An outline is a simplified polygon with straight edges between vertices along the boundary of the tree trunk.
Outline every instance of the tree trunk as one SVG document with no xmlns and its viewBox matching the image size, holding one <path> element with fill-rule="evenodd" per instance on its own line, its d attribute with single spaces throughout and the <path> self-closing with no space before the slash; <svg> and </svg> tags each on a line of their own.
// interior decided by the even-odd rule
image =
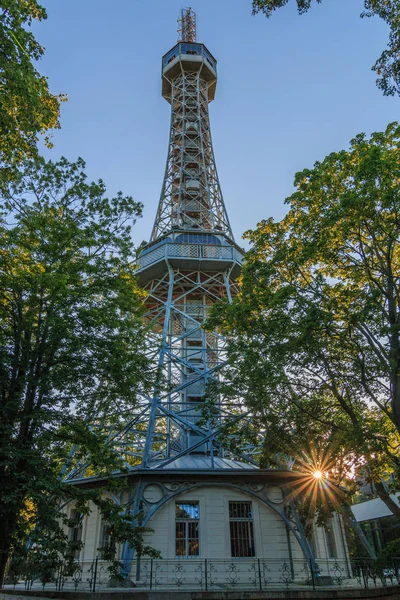
<svg viewBox="0 0 400 600">
<path fill-rule="evenodd" d="M 374 482 L 375 489 L 379 497 L 385 504 L 393 514 L 396 517 L 400 518 L 400 508 L 395 501 L 391 498 L 388 490 L 383 482 L 381 481 L 377 482 Z"/>
<path fill-rule="evenodd" d="M 9 518 L 0 523 L 0 588 L 2 588 L 4 583 L 4 579 L 7 563 L 10 556 L 10 552 L 12 543 L 12 535 L 15 529 L 16 525 L 16 519 L 14 515 L 14 519 Z"/>
</svg>

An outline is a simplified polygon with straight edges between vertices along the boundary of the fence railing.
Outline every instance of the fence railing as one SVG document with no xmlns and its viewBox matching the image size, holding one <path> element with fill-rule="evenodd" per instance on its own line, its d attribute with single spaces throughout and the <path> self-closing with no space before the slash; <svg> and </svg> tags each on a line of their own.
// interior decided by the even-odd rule
<svg viewBox="0 0 400 600">
<path fill-rule="evenodd" d="M 224 246 L 204 244 L 196 244 L 174 243 L 170 242 L 150 249 L 138 257 L 137 262 L 139 268 L 145 267 L 165 258 L 204 259 L 216 261 L 235 261 L 241 264 L 243 260 L 243 254 L 236 248 L 232 246 Z"/>
<path fill-rule="evenodd" d="M 265 558 L 227 559 L 203 559 L 197 558 L 155 559 L 141 558 L 133 562 L 129 579 L 125 580 L 112 570 L 112 563 L 96 559 L 90 562 L 83 562 L 72 565 L 59 564 L 57 569 L 41 571 L 39 562 L 32 565 L 19 565 L 19 574 L 13 573 L 12 566 L 6 580 L 5 588 L 26 589 L 46 589 L 63 591 L 98 591 L 106 588 L 139 587 L 145 589 L 153 589 L 222 590 L 249 590 L 309 589 L 314 590 L 323 588 L 330 589 L 340 588 L 347 589 L 388 587 L 400 584 L 400 557 L 383 564 L 371 559 L 345 560 L 333 559 L 315 561 Z"/>
</svg>

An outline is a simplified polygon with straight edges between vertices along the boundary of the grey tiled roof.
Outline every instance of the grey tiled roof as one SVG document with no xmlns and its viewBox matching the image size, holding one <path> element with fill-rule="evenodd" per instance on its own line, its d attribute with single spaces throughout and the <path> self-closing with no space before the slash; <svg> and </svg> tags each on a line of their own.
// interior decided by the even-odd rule
<svg viewBox="0 0 400 600">
<path fill-rule="evenodd" d="M 246 463 L 224 458 L 214 457 L 213 464 L 210 456 L 200 455 L 189 455 L 181 457 L 161 468 L 168 470 L 174 469 L 185 470 L 241 470 L 258 469 L 258 467 L 251 464 Z M 152 469 L 160 468 L 159 463 L 150 464 Z"/>
</svg>

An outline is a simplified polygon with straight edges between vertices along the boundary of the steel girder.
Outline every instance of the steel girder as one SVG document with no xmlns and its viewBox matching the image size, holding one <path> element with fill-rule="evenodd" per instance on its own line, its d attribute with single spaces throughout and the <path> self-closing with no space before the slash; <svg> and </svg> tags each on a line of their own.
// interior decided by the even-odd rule
<svg viewBox="0 0 400 600">
<path fill-rule="evenodd" d="M 212 382 L 219 383 L 220 371 L 227 361 L 226 340 L 218 332 L 206 331 L 203 326 L 208 311 L 217 300 L 230 299 L 237 294 L 237 287 L 231 276 L 230 269 L 218 272 L 191 271 L 169 267 L 168 271 L 147 283 L 147 310 L 145 316 L 148 323 L 148 354 L 158 371 L 157 385 L 152 396 L 139 396 L 133 409 L 128 413 L 106 415 L 103 421 L 99 421 L 92 426 L 108 433 L 108 442 L 122 459 L 126 469 L 130 470 L 141 467 L 161 468 L 175 458 L 181 457 L 195 450 L 208 454 L 240 459 L 254 464 L 259 449 L 257 445 L 237 446 L 235 454 L 228 448 L 221 445 L 221 433 L 223 430 L 225 441 L 229 440 L 228 427 L 240 421 L 250 421 L 250 416 L 240 402 L 233 403 L 221 396 L 209 394 L 208 399 L 212 406 L 211 418 L 204 416 L 204 402 L 206 392 Z M 90 456 L 74 460 L 70 459 L 64 470 L 64 479 L 71 481 L 93 474 L 90 470 Z"/>
<path fill-rule="evenodd" d="M 151 239 L 153 241 L 175 228 L 186 230 L 216 231 L 225 233 L 233 240 L 233 236 L 226 211 L 218 178 L 212 143 L 208 107 L 209 100 L 208 96 L 209 82 L 202 78 L 201 71 L 195 72 L 186 71 L 182 62 L 182 71 L 178 76 L 170 80 L 171 86 L 171 119 L 168 154 L 162 190 Z"/>
<path fill-rule="evenodd" d="M 227 360 L 225 339 L 218 333 L 204 330 L 203 325 L 208 311 L 217 300 L 230 298 L 237 293 L 236 285 L 231 279 L 229 271 L 219 272 L 186 271 L 170 268 L 167 276 L 148 282 L 148 310 L 146 317 L 151 322 L 153 339 L 161 335 L 159 356 L 160 382 L 151 402 L 150 419 L 142 465 L 162 468 L 165 461 L 170 462 L 172 457 L 189 453 L 192 446 L 201 447 L 201 438 L 208 437 L 201 451 L 206 453 L 223 451 L 217 434 L 239 416 L 244 419 L 248 418 L 246 411 L 240 403 L 233 406 L 219 396 L 211 399 L 214 410 L 212 424 L 203 415 L 203 405 L 207 387 L 210 383 L 219 379 L 219 371 Z M 238 451 L 236 457 L 246 458 L 249 462 L 253 462 L 251 454 Z M 214 431 L 211 442 L 210 430 Z"/>
</svg>

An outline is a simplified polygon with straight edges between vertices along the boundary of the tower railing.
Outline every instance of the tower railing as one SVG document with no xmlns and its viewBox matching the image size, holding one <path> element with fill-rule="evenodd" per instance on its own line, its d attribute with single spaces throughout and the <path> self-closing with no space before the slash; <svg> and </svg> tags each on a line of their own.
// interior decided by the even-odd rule
<svg viewBox="0 0 400 600">
<path fill-rule="evenodd" d="M 193 244 L 170 242 L 166 241 L 163 245 L 159 245 L 138 256 L 137 263 L 139 269 L 146 267 L 154 263 L 167 258 L 172 258 L 203 259 L 215 261 L 221 261 L 236 262 L 242 265 L 243 257 L 243 253 L 234 246 L 229 246 L 206 244 Z"/>
</svg>

